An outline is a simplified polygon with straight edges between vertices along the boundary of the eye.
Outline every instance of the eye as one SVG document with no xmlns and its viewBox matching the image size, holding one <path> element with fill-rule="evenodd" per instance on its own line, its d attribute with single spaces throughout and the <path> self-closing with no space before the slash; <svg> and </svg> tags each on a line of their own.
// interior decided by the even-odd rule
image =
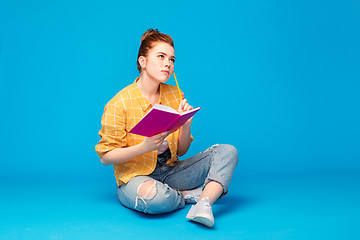
<svg viewBox="0 0 360 240">
<path fill-rule="evenodd" d="M 174 64 L 175 60 L 175 59 L 174 60 L 173 58 L 169 60 L 172 61 Z"/>
<path fill-rule="evenodd" d="M 158 57 L 162 59 L 164 58 L 164 55 L 159 55 Z"/>
</svg>

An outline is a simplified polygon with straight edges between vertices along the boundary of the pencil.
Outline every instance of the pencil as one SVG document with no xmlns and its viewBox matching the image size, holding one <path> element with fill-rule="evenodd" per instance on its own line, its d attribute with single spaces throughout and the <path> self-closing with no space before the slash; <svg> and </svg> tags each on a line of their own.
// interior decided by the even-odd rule
<svg viewBox="0 0 360 240">
<path fill-rule="evenodd" d="M 182 100 L 183 100 L 182 96 L 178 83 L 174 70 L 173 72 L 174 76 L 177 87 L 179 92 L 180 98 Z"/>
</svg>

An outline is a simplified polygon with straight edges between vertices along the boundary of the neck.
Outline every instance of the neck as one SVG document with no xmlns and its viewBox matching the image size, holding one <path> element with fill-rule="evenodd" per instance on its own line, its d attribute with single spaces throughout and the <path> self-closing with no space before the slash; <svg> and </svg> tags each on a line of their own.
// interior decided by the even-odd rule
<svg viewBox="0 0 360 240">
<path fill-rule="evenodd" d="M 150 103 L 154 105 L 155 104 L 158 102 L 160 90 L 160 83 L 156 81 L 144 74 L 141 74 L 140 78 L 137 83 L 137 85 L 141 92 Z"/>
</svg>

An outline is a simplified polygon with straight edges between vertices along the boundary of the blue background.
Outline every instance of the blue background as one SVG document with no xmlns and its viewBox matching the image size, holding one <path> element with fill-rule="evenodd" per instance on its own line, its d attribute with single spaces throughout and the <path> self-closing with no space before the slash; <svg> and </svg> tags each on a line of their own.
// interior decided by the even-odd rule
<svg viewBox="0 0 360 240">
<path fill-rule="evenodd" d="M 194 118 L 192 132 L 195 139 L 186 158 L 216 143 L 231 143 L 239 149 L 240 162 L 234 178 L 239 181 L 242 177 L 305 175 L 310 174 L 359 174 L 360 170 L 360 67 L 360 1 L 260 1 L 141 1 L 128 2 L 118 1 L 8 1 L 0 0 L 0 51 L 1 159 L 0 178 L 3 186 L 16 181 L 23 183 L 36 181 L 40 184 L 50 181 L 65 181 L 77 179 L 102 183 L 102 186 L 114 184 L 112 167 L 102 166 L 93 148 L 99 140 L 100 121 L 105 104 L 121 89 L 134 81 L 137 76 L 136 59 L 141 36 L 148 28 L 156 28 L 172 36 L 175 42 L 176 58 L 175 68 L 180 85 L 191 105 L 203 108 Z M 175 84 L 173 76 L 168 83 Z"/>
</svg>

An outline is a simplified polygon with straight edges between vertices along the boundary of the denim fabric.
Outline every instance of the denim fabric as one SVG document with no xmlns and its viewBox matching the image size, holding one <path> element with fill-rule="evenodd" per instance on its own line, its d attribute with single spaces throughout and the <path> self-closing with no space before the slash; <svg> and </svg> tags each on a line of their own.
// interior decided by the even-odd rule
<svg viewBox="0 0 360 240">
<path fill-rule="evenodd" d="M 238 161 L 238 153 L 234 146 L 224 144 L 217 144 L 194 156 L 185 160 L 179 162 L 174 166 L 169 166 L 165 164 L 170 156 L 169 150 L 159 155 L 156 168 L 149 176 L 137 176 L 133 178 L 127 183 L 120 186 L 117 190 L 118 197 L 121 203 L 128 208 L 147 213 L 154 214 L 166 213 L 184 207 L 185 203 L 184 199 L 180 191 L 196 188 L 204 184 L 204 186 L 210 181 L 214 181 L 218 182 L 223 186 L 224 190 L 223 195 L 227 193 L 229 184 Z M 144 199 L 137 196 L 138 188 L 146 181 L 154 181 L 156 188 L 156 193 L 154 197 L 150 199 Z"/>
</svg>

